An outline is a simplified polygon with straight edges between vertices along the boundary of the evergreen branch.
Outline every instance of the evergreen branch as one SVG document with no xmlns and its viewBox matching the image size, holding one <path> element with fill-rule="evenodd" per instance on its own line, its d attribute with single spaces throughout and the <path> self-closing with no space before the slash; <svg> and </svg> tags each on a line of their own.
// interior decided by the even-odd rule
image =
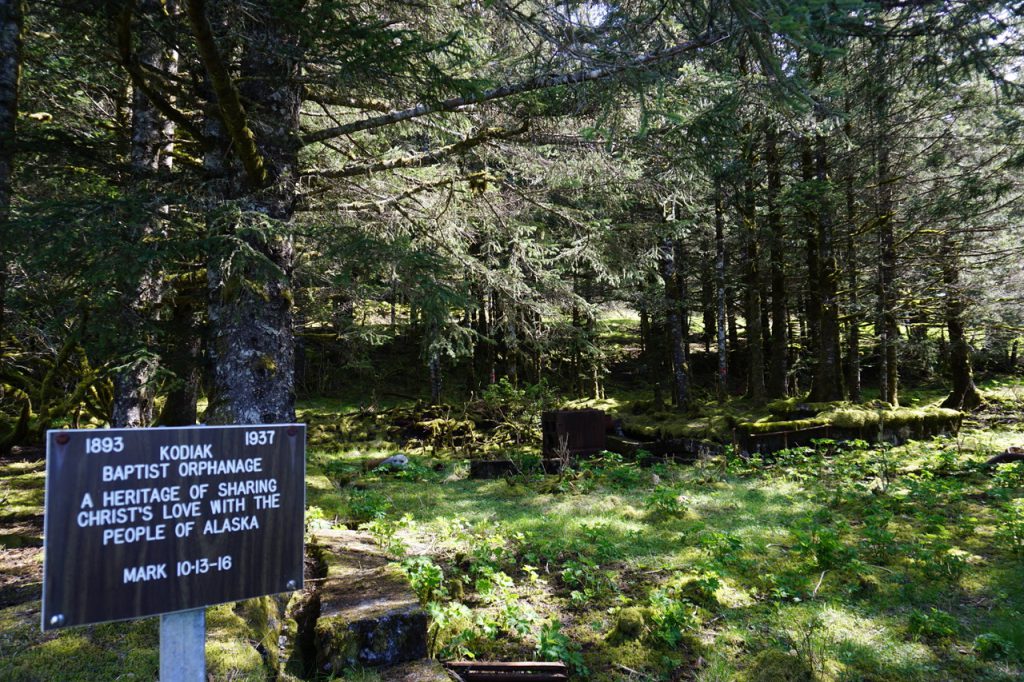
<svg viewBox="0 0 1024 682">
<path fill-rule="evenodd" d="M 133 2 L 126 2 L 118 17 L 116 29 L 119 56 L 122 66 L 129 75 L 132 85 L 140 90 L 160 113 L 188 133 L 205 147 L 209 147 L 211 143 L 208 137 L 204 135 L 198 125 L 183 112 L 179 110 L 165 97 L 149 83 L 132 49 L 131 42 L 131 22 Z"/>
<path fill-rule="evenodd" d="M 451 185 L 459 181 L 459 178 L 447 178 L 436 181 L 422 184 L 397 194 L 377 200 L 349 202 L 332 206 L 317 206 L 313 208 L 298 210 L 336 210 L 340 212 L 346 212 L 373 211 L 380 212 L 385 208 L 391 206 L 428 190 Z"/>
<path fill-rule="evenodd" d="M 216 43 L 212 28 L 205 14 L 205 0 L 187 0 L 187 11 L 201 61 L 209 74 L 223 123 L 236 153 L 242 162 L 250 182 L 258 188 L 267 184 L 268 174 L 263 158 L 257 148 L 255 136 L 249 126 L 239 91 L 233 81 Z"/>
<path fill-rule="evenodd" d="M 512 137 L 524 133 L 528 127 L 525 123 L 517 129 L 486 128 L 474 136 L 468 137 L 460 141 L 431 151 L 400 158 L 367 163 L 350 164 L 338 169 L 315 170 L 308 174 L 307 178 L 337 179 L 407 168 L 417 168 L 435 165 L 450 156 L 461 153 L 492 140 Z"/>
<path fill-rule="evenodd" d="M 305 93 L 305 99 L 320 104 L 375 111 L 385 113 L 392 111 L 394 107 L 391 103 L 385 100 L 374 98 L 366 98 L 319 91 Z"/>
<path fill-rule="evenodd" d="M 467 106 L 540 90 L 604 79 L 625 71 L 659 63 L 700 48 L 711 46 L 729 37 L 705 35 L 665 50 L 643 54 L 624 63 L 599 68 L 583 69 L 567 73 L 538 76 L 521 82 L 502 86 L 474 94 L 454 97 L 437 102 L 420 104 L 413 107 L 310 133 L 302 137 L 302 143 L 306 145 L 361 131 L 379 128 L 433 113 L 454 111 Z"/>
</svg>

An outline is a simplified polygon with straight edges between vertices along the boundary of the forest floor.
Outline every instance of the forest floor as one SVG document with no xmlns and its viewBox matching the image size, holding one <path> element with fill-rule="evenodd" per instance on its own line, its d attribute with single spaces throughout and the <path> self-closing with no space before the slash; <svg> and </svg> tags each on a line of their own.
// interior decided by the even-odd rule
<svg viewBox="0 0 1024 682">
<path fill-rule="evenodd" d="M 985 385 L 992 408 L 967 420 L 958 435 L 890 447 L 825 443 L 778 453 L 770 459 L 717 458 L 686 465 L 665 462 L 644 468 L 613 455 L 595 458 L 558 477 L 527 473 L 500 480 L 470 480 L 466 459 L 479 445 L 457 409 L 442 416 L 411 405 L 361 407 L 353 401 L 315 400 L 300 405 L 299 417 L 310 425 L 307 526 L 364 527 L 404 567 L 432 616 L 431 650 L 438 658 L 563 659 L 583 680 L 1018 680 L 1024 672 L 1024 463 L 985 468 L 984 460 L 1011 445 L 1024 445 L 1024 382 L 1004 381 Z M 38 631 L 44 462 L 37 455 L 0 460 L 0 680 L 112 680 L 156 678 L 158 636 L 155 618 L 43 635 Z M 211 610 L 208 648 L 213 680 L 263 679 L 260 660 L 227 606 Z M 410 455 L 411 465 L 399 472 L 372 468 L 374 460 L 398 452 Z M 534 445 L 491 448 L 524 463 L 537 455 Z M 373 681 L 373 672 L 353 672 L 347 678 Z"/>
</svg>

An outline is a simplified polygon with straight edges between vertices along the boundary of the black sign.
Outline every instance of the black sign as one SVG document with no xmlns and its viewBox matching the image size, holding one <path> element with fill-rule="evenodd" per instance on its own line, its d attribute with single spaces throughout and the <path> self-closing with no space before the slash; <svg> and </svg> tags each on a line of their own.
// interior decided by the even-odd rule
<svg viewBox="0 0 1024 682">
<path fill-rule="evenodd" d="M 303 541 L 305 425 L 280 425 L 48 431 L 45 521 L 45 554 L 42 621 L 45 629 L 148 616 L 298 589 L 303 581 Z"/>
</svg>

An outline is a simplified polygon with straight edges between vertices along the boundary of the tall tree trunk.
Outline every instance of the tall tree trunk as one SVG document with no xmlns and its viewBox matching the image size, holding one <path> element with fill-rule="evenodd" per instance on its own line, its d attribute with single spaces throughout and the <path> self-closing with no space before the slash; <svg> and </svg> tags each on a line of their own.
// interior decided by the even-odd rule
<svg viewBox="0 0 1024 682">
<path fill-rule="evenodd" d="M 148 264 L 142 271 L 129 273 L 132 280 L 125 282 L 121 319 L 123 350 L 129 359 L 115 375 L 111 420 L 112 427 L 140 427 L 149 425 L 153 421 L 154 393 L 152 382 L 157 370 L 157 358 L 152 352 L 154 341 L 151 327 L 161 295 L 160 273 Z M 152 206 L 149 196 L 160 174 L 168 174 L 172 168 L 174 125 L 164 118 L 142 90 L 136 86 L 132 94 L 130 166 L 132 170 L 130 188 L 139 200 L 144 200 L 146 215 L 132 231 L 132 244 L 141 246 L 160 229 L 167 206 Z M 167 51 L 159 37 L 150 31 L 140 28 L 137 55 L 139 64 L 153 72 L 177 73 L 177 53 Z M 140 27 L 145 26 L 164 9 L 158 0 L 144 0 L 140 6 Z"/>
<path fill-rule="evenodd" d="M 820 195 L 817 205 L 817 239 L 819 254 L 818 290 L 820 294 L 820 328 L 815 377 L 812 383 L 812 401 L 825 402 L 842 400 L 844 395 L 841 363 L 839 309 L 838 296 L 839 272 L 836 256 L 834 226 L 829 188 L 830 183 L 828 165 L 827 139 L 822 133 L 816 137 L 815 152 L 815 173 Z"/>
<path fill-rule="evenodd" d="M 209 352 L 213 369 L 213 390 L 207 415 L 211 423 L 255 424 L 294 420 L 294 347 L 291 279 L 294 251 L 291 238 L 279 230 L 267 230 L 268 223 L 288 227 L 295 207 L 298 146 L 300 40 L 293 34 L 294 24 L 279 18 L 286 8 L 266 0 L 248 3 L 241 40 L 238 86 L 231 82 L 230 62 L 220 53 L 203 0 L 187 0 L 189 18 L 216 102 L 208 117 L 207 133 L 221 144 L 206 159 L 219 208 L 210 216 L 211 236 L 217 242 L 228 246 L 241 239 L 254 256 L 245 257 L 230 245 L 213 254 L 208 266 L 210 343 Z M 298 1 L 291 10 L 300 11 Z"/>
<path fill-rule="evenodd" d="M 727 326 L 726 313 L 726 258 L 724 234 L 724 219 L 721 180 L 716 180 L 714 189 L 715 233 L 715 261 L 717 353 L 718 355 L 717 394 L 720 400 L 726 398 L 728 387 L 728 363 L 726 341 Z"/>
<path fill-rule="evenodd" d="M 490 369 L 488 363 L 491 342 L 489 332 L 487 311 L 488 307 L 487 296 L 482 286 L 474 287 L 477 307 L 475 318 L 475 329 L 476 335 L 473 350 L 473 360 L 474 390 L 489 384 Z"/>
<path fill-rule="evenodd" d="M 705 353 L 710 353 L 712 340 L 716 338 L 716 284 L 714 258 L 702 258 L 701 277 L 701 299 L 703 334 L 703 340 Z"/>
<path fill-rule="evenodd" d="M 854 233 L 856 218 L 856 201 L 854 187 L 853 161 L 849 160 L 845 179 L 846 217 L 847 224 L 845 261 L 847 270 L 847 284 L 849 291 L 849 317 L 847 337 L 847 386 L 849 398 L 853 403 L 861 402 L 860 326 L 861 316 L 859 299 L 857 251 Z M 848 123 L 846 130 L 849 138 L 851 131 Z"/>
<path fill-rule="evenodd" d="M 22 47 L 23 13 L 22 0 L 0 0 L 0 348 L 2 350 L 6 336 L 6 305 L 9 270 L 9 258 L 11 245 L 15 243 L 10 224 L 10 214 L 12 194 L 12 179 L 14 167 L 15 143 Z"/>
<path fill-rule="evenodd" d="M 771 338 L 769 380 L 766 388 L 768 396 L 774 398 L 786 397 L 787 392 L 788 319 L 786 303 L 785 250 L 783 224 L 779 213 L 778 200 L 781 190 L 781 179 L 780 164 L 777 146 L 777 130 L 771 125 L 766 135 L 767 195 L 767 219 L 770 236 L 771 300 Z"/>
<path fill-rule="evenodd" d="M 441 358 L 437 352 L 432 352 L 429 361 L 431 405 L 435 405 L 440 404 L 441 400 L 442 383 L 443 379 L 441 363 Z"/>
<path fill-rule="evenodd" d="M 754 404 L 762 404 L 765 400 L 766 390 L 764 378 L 764 348 L 762 343 L 761 290 L 758 244 L 758 232 L 753 174 L 754 156 L 754 146 L 753 131 L 747 130 L 749 149 L 747 154 L 746 175 L 744 183 L 744 193 L 740 210 L 743 222 L 745 286 L 744 315 L 746 319 L 747 363 L 747 394 Z"/>
<path fill-rule="evenodd" d="M 689 347 L 690 337 L 690 315 L 688 305 L 689 292 L 686 268 L 687 268 L 687 260 L 683 240 L 675 240 L 675 249 L 676 283 L 679 294 L 679 312 L 682 330 L 682 346 L 684 362 L 688 364 L 690 359 L 690 351 Z"/>
<path fill-rule="evenodd" d="M 896 258 L 893 213 L 892 183 L 888 134 L 890 104 L 887 79 L 886 56 L 883 44 L 877 48 L 875 76 L 875 123 L 876 205 L 875 219 L 878 232 L 878 284 L 876 330 L 878 341 L 880 361 L 880 398 L 894 406 L 898 406 L 898 382 L 897 349 L 898 327 L 896 312 Z"/>
<path fill-rule="evenodd" d="M 803 300 L 804 304 L 805 332 L 801 337 L 802 342 L 801 357 L 809 368 L 812 379 L 817 373 L 818 352 L 820 341 L 821 298 L 819 288 L 819 279 L 820 273 L 816 202 L 818 198 L 813 190 L 815 177 L 814 158 L 810 142 L 806 137 L 801 137 L 799 142 L 802 189 L 800 214 L 805 241 L 807 277 Z"/>
<path fill-rule="evenodd" d="M 665 289 L 666 324 L 669 332 L 671 365 L 673 381 L 672 391 L 676 406 L 681 411 L 687 407 L 689 401 L 687 372 L 685 358 L 683 328 L 680 312 L 682 307 L 675 258 L 677 245 L 672 238 L 664 238 L 659 246 L 659 262 Z"/>
<path fill-rule="evenodd" d="M 965 310 L 965 298 L 960 283 L 959 256 L 948 238 L 944 249 L 942 270 L 945 293 L 944 313 L 949 334 L 950 364 L 953 386 L 952 391 L 942 404 L 943 407 L 966 410 L 971 410 L 980 406 L 983 400 L 974 383 L 970 349 L 965 332 L 964 316 Z"/>
<path fill-rule="evenodd" d="M 199 301 L 204 299 L 205 288 L 199 281 L 182 279 L 174 292 L 173 299 L 170 303 L 170 316 L 166 323 L 165 350 L 162 355 L 163 365 L 174 377 L 173 381 L 157 423 L 162 426 L 189 426 L 197 423 L 197 404 L 200 393 L 201 371 L 201 330 Z"/>
</svg>

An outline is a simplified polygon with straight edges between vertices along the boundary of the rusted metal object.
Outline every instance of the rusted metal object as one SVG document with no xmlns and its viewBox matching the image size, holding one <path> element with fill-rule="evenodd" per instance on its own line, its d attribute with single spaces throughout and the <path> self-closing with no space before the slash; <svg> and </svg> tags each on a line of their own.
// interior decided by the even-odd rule
<svg viewBox="0 0 1024 682">
<path fill-rule="evenodd" d="M 569 671 L 565 664 L 560 662 L 525 662 L 468 661 L 445 663 L 446 667 L 460 679 L 469 682 L 563 682 L 569 679 Z"/>
<path fill-rule="evenodd" d="M 562 410 L 550 411 L 542 413 L 543 455 L 547 458 L 558 458 L 565 454 L 572 456 L 589 456 L 606 449 L 606 432 L 610 424 L 608 416 L 601 410 L 589 409 L 587 410 Z"/>
</svg>

